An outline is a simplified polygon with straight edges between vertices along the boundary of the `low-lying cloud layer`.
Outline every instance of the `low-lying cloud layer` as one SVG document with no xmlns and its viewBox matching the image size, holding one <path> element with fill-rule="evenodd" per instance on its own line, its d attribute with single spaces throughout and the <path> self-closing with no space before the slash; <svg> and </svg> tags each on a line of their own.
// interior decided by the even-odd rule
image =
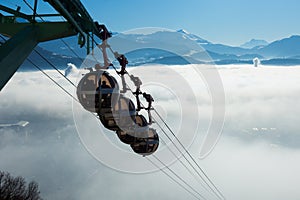
<svg viewBox="0 0 300 200">
<path fill-rule="evenodd" d="M 8 171 L 15 175 L 23 175 L 28 181 L 35 180 L 39 183 L 42 196 L 47 199 L 195 199 L 160 172 L 137 175 L 123 173 L 111 169 L 100 163 L 88 153 L 78 137 L 73 118 L 72 107 L 72 99 L 39 72 L 18 72 L 0 94 L 0 110 L 1 114 L 0 123 L 12 123 L 24 120 L 31 122 L 26 128 L 0 128 L 0 170 Z M 285 199 L 294 200 L 299 199 L 300 195 L 297 186 L 300 182 L 298 170 L 300 166 L 300 142 L 299 125 L 300 107 L 298 103 L 300 96 L 300 67 L 257 67 L 232 65 L 234 66 L 219 66 L 218 69 L 224 85 L 226 98 L 226 117 L 222 136 L 214 151 L 206 158 L 198 161 L 207 173 L 228 199 L 237 200 L 278 200 Z M 190 75 L 188 66 L 178 66 L 173 68 L 189 83 L 193 83 L 192 90 L 197 99 L 197 106 L 200 113 L 199 134 L 191 147 L 191 151 L 197 157 L 211 117 L 211 99 L 204 83 Z M 170 124 L 176 126 L 180 106 L 174 105 L 177 101 L 172 100 L 172 94 L 168 89 L 173 88 L 169 85 L 162 86 L 156 91 L 153 85 L 149 84 L 144 88 L 153 93 L 153 97 L 158 100 L 153 102 Z M 56 80 L 74 94 L 74 89 L 66 81 L 53 71 L 48 71 Z M 179 164 L 171 165 L 180 174 L 191 180 Z M 186 98 L 180 99 L 180 104 L 185 105 L 193 101 L 187 93 Z M 107 150 L 103 148 L 103 153 L 110 154 Z"/>
</svg>

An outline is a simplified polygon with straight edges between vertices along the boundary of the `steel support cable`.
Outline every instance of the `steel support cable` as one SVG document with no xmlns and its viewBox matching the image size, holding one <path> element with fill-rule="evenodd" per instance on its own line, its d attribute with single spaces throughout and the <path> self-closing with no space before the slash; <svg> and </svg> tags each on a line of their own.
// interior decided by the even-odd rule
<svg viewBox="0 0 300 200">
<path fill-rule="evenodd" d="M 7 41 L 5 37 L 0 34 L 1 39 L 5 42 Z"/>
<path fill-rule="evenodd" d="M 61 42 L 75 55 L 78 59 L 82 61 L 82 63 L 88 67 L 86 63 L 85 63 L 83 58 L 82 58 L 72 49 L 68 43 L 63 40 L 65 39 L 60 38 Z M 33 12 L 34 10 L 30 4 L 25 0 L 22 1 L 25 3 Z M 41 19 L 41 21 L 45 22 L 45 20 L 38 14 L 35 15 Z M 64 18 L 62 17 L 61 17 L 62 19 Z"/>
<path fill-rule="evenodd" d="M 64 88 L 59 84 L 52 78 L 39 67 L 31 60 L 28 58 L 27 57 L 27 61 L 30 63 L 36 68 L 40 71 L 45 75 L 53 82 L 64 91 L 71 97 L 76 101 L 79 102 L 77 99 Z M 1 34 L 0 37 L 3 39 L 1 40 L 7 41 Z M 40 55 L 36 50 L 35 49 L 36 53 L 38 53 Z"/>
<path fill-rule="evenodd" d="M 183 148 L 184 150 L 189 156 L 192 160 L 197 166 L 203 174 L 214 187 L 216 188 L 217 192 L 211 187 L 199 172 L 185 156 L 185 154 L 182 154 L 185 159 L 190 165 L 198 175 L 210 189 L 218 198 L 222 197 L 224 200 L 225 198 L 223 195 L 216 187 L 203 170 L 196 162 L 192 156 L 180 141 L 177 136 L 176 136 L 172 130 L 163 119 L 159 113 L 157 112 L 155 108 L 153 108 L 153 109 L 163 123 L 176 139 Z M 168 135 L 161 126 L 157 123 L 160 127 L 160 128 L 168 138 L 173 144 L 179 152 L 181 152 L 179 148 Z M 132 94 L 133 92 L 133 90 L 129 87 L 127 83 L 125 81 L 125 87 L 127 87 Z M 113 69 L 117 72 L 117 70 L 114 65 L 112 65 Z M 153 120 L 157 122 L 157 120 L 152 116 Z M 120 77 L 123 76 L 121 75 L 117 73 Z M 126 72 L 129 76 L 129 74 L 127 71 Z M 143 107 L 145 106 L 141 103 Z M 206 189 L 205 186 L 204 188 Z M 221 194 L 218 194 L 219 193 Z"/>
<path fill-rule="evenodd" d="M 219 198 L 221 197 L 221 199 L 226 199 L 222 193 L 216 186 L 199 165 L 193 157 L 184 146 L 180 141 L 176 135 L 173 131 L 160 115 L 154 107 L 153 109 L 163 123 L 172 134 L 176 140 L 177 140 L 180 145 L 189 156 L 198 168 L 209 182 L 211 185 L 207 184 L 207 183 L 203 178 L 201 175 L 199 175 L 201 178 L 207 185 L 215 195 Z M 108 45 L 109 48 L 112 53 L 114 53 L 113 49 Z M 194 170 L 198 173 L 199 173 L 198 170 Z M 113 66 L 115 70 L 116 72 L 116 68 Z M 130 74 L 126 71 L 126 72 L 128 75 Z M 133 91 L 129 88 L 132 93 Z M 211 187 L 212 184 L 213 188 Z M 127 85 L 126 82 L 125 84 Z M 154 117 L 153 119 L 155 120 Z M 182 155 L 184 155 L 183 153 Z"/>
<path fill-rule="evenodd" d="M 156 123 L 162 131 L 164 134 L 172 143 L 178 151 L 180 153 L 181 153 L 184 158 L 192 168 L 197 174 L 200 179 L 204 182 L 207 187 L 209 187 L 210 191 L 211 191 L 215 194 L 217 198 L 221 199 L 217 192 L 210 186 L 204 178 L 195 167 L 191 162 L 186 156 L 185 154 L 186 153 L 189 154 L 190 154 L 185 148 L 185 153 L 180 152 L 182 151 L 180 149 L 175 143 L 167 133 L 161 126 L 154 117 L 152 117 Z M 203 182 L 199 182 L 204 189 L 209 192 L 209 190 L 201 183 Z M 204 172 L 203 170 L 200 170 L 206 178 L 207 177 L 208 177 Z M 175 136 L 177 140 L 177 136 L 175 134 Z M 175 157 L 177 158 L 176 154 Z"/>
<path fill-rule="evenodd" d="M 30 63 L 36 68 L 40 71 L 48 78 L 56 85 L 60 88 L 68 95 L 78 103 L 81 105 L 78 99 L 76 98 L 62 86 L 57 82 L 49 75 L 41 68 L 37 65 L 31 60 L 29 58 L 25 59 Z M 95 114 L 91 113 L 92 115 L 98 119 L 100 118 Z M 5 41 L 7 41 L 4 37 L 0 35 L 1 38 Z"/>
<path fill-rule="evenodd" d="M 179 148 L 178 148 L 176 144 L 174 144 L 172 140 L 160 125 L 157 123 L 160 128 L 165 134 L 168 138 L 174 145 L 178 150 L 180 152 L 181 152 Z M 193 177 L 194 175 L 183 162 L 179 159 L 182 165 L 190 172 Z M 133 91 L 128 85 L 128 83 L 127 85 L 125 81 L 125 87 L 127 87 L 127 89 L 133 93 Z M 191 163 L 184 155 L 183 153 L 183 155 L 188 162 L 193 168 L 196 172 L 197 171 Z M 178 159 L 175 153 L 168 147 L 169 149 L 175 157 L 177 159 Z M 117 70 L 115 66 L 113 65 L 111 65 L 116 72 L 117 72 Z M 202 187 L 204 187 L 204 189 L 208 191 L 206 187 L 202 186 L 204 185 L 201 183 L 200 183 Z M 201 175 L 199 175 L 203 181 L 205 181 Z M 121 75 L 117 73 L 120 77 L 123 76 Z M 126 73 L 129 75 L 129 74 L 127 71 Z M 169 166 L 163 165 L 167 167 Z M 143 107 L 145 106 L 143 105 L 142 105 Z M 196 178 L 195 176 L 194 178 Z"/>
<path fill-rule="evenodd" d="M 42 69 L 34 63 L 33 62 L 33 61 L 28 58 L 27 57 L 27 61 L 31 63 L 32 65 L 40 71 L 47 77 L 55 84 L 59 87 L 67 94 L 73 99 L 77 102 L 80 103 L 77 99 L 62 86 L 58 83 Z"/>
<path fill-rule="evenodd" d="M 67 91 L 54 80 L 44 72 L 43 71 L 42 69 L 41 71 L 49 78 L 57 85 L 61 88 L 69 95 L 75 100 L 77 101 L 75 102 L 81 103 Z M 175 173 L 173 170 L 169 169 L 169 167 L 165 165 L 163 166 L 166 166 L 171 172 L 172 170 L 172 174 L 173 172 L 175 176 L 182 180 L 183 180 L 184 183 L 187 184 L 189 184 L 185 182 L 187 181 L 185 181 Z M 193 191 L 194 191 L 200 196 L 204 199 L 205 199 L 202 195 L 189 185 L 187 186 L 193 189 Z M 59 73 L 63 76 L 68 80 L 70 80 L 62 74 L 61 73 Z M 93 116 L 97 118 L 98 120 L 98 116 L 97 116 L 93 114 Z M 69 81 L 72 85 L 76 87 L 73 83 Z M 163 163 L 160 159 L 159 161 L 163 164 Z M 50 65 L 51 63 L 48 60 L 48 62 Z M 36 66 L 39 70 L 41 69 L 40 68 Z M 115 70 L 117 69 L 113 66 L 113 67 Z M 131 89 L 129 90 L 133 92 Z M 45 59 L 47 60 L 48 59 L 44 58 Z M 42 54 L 41 56 L 43 57 Z M 55 67 L 54 65 L 53 67 Z M 156 159 L 158 159 L 157 157 Z"/>
<path fill-rule="evenodd" d="M 55 65 L 51 63 L 48 59 L 35 49 L 33 51 L 36 53 L 44 60 L 53 68 L 66 79 L 69 83 L 75 87 L 77 86 L 68 78 L 62 73 L 60 71 Z M 26 0 L 23 0 L 29 8 L 33 10 L 33 9 L 28 3 Z M 2 36 L 0 35 L 3 40 L 6 41 L 6 39 Z"/>
<path fill-rule="evenodd" d="M 210 189 L 219 199 L 220 197 L 207 182 L 199 172 L 194 166 L 191 162 L 185 155 L 186 154 L 182 154 L 185 159 L 198 175 Z M 160 128 L 163 132 L 173 144 L 180 153 L 182 153 L 181 152 L 179 148 L 173 141 L 163 128 L 157 123 Z M 133 93 L 133 90 L 129 87 L 127 83 L 125 83 L 126 85 L 124 86 L 128 88 L 127 89 Z M 117 70 L 114 65 L 112 65 L 113 69 L 117 72 Z M 152 116 L 153 120 L 157 122 L 157 120 Z M 184 148 L 185 151 L 189 154 L 191 154 L 187 151 L 188 150 Z M 205 189 L 206 190 L 208 191 L 208 189 L 201 184 Z M 175 134 L 174 134 L 177 140 L 179 141 L 179 140 Z M 117 73 L 120 77 L 123 76 L 121 75 Z M 165 125 L 166 123 L 166 122 L 162 120 Z M 141 104 L 144 108 L 144 105 L 142 103 Z M 201 170 L 202 173 L 205 173 L 203 172 L 205 171 Z M 126 73 L 129 75 L 129 74 L 127 71 Z M 175 158 L 177 158 L 176 155 Z M 154 110 L 157 112 L 155 109 Z M 170 128 L 169 131 L 171 130 Z"/>
<path fill-rule="evenodd" d="M 182 154 L 182 155 L 185 159 L 198 175 L 201 179 L 217 197 L 220 198 L 220 197 L 216 191 L 211 187 L 204 178 L 195 167 L 191 162 L 185 155 L 186 152 L 192 160 L 197 166 L 198 170 L 200 168 L 201 173 L 209 180 L 210 180 L 206 174 L 198 164 L 199 163 L 196 163 L 192 156 L 180 141 L 178 138 L 171 129 L 168 128 L 169 127 L 166 122 L 162 119 L 161 115 L 155 110 L 155 107 L 154 109 L 153 109 L 155 112 L 156 113 L 164 124 L 168 129 L 172 134 L 174 137 L 182 147 L 184 149 L 185 153 L 183 153 Z M 181 152 L 180 148 L 175 144 L 171 138 L 161 126 L 160 126 L 158 122 L 157 124 L 163 132 L 165 136 L 169 139 L 178 151 Z M 222 195 L 220 196 L 223 197 L 224 200 L 226 198 Z M 153 116 L 153 118 L 157 123 L 157 121 Z M 204 188 L 207 190 L 207 189 L 205 186 Z M 210 184 L 214 185 L 213 183 Z"/>
<path fill-rule="evenodd" d="M 167 169 L 176 177 L 182 182 L 186 185 L 201 198 L 205 200 L 207 200 L 206 198 L 197 191 L 188 183 L 182 178 L 173 170 L 157 157 L 158 156 L 153 155 L 153 157 Z M 149 158 L 146 159 L 150 160 Z"/>
<path fill-rule="evenodd" d="M 53 68 L 60 74 L 72 85 L 77 88 L 75 84 L 63 74 L 60 72 L 58 68 L 57 68 L 41 54 L 36 50 L 34 49 L 35 52 L 39 55 Z M 80 58 L 80 57 L 66 42 L 61 38 L 60 40 L 64 43 L 71 52 L 79 59 L 83 61 L 83 65 L 84 64 L 88 67 L 84 62 L 82 58 Z M 102 50 L 98 45 L 94 38 L 89 35 L 86 35 L 91 38 L 93 43 L 94 42 L 98 48 L 102 51 Z M 25 3 L 33 12 L 34 10 L 30 4 L 25 0 L 22 1 Z M 42 17 L 37 14 L 35 15 L 40 18 L 44 23 L 45 21 Z M 98 61 L 93 54 L 94 61 L 95 60 L 97 63 Z M 113 66 L 115 70 L 117 69 Z M 112 51 L 111 47 L 110 50 Z M 87 49 L 86 45 L 85 46 Z"/>
<path fill-rule="evenodd" d="M 82 63 L 86 65 L 87 66 L 84 62 L 84 59 L 79 56 L 70 46 L 71 45 L 67 44 L 62 38 L 60 39 L 65 46 L 67 46 L 67 47 L 78 59 L 82 61 Z"/>
<path fill-rule="evenodd" d="M 64 39 L 61 38 L 60 40 L 64 43 L 65 47 L 66 45 L 68 49 L 80 60 L 81 60 L 84 65 L 89 68 L 90 66 L 87 65 L 84 61 L 84 59 L 79 56 L 70 46 L 70 45 L 65 42 Z M 93 59 L 97 62 L 99 63 L 98 61 L 92 53 L 92 55 Z M 84 47 L 87 49 L 87 45 L 85 43 Z M 64 18 L 62 17 L 61 17 L 62 19 Z M 25 1 L 27 0 L 23 0 Z M 89 35 L 88 37 L 90 37 Z"/>
<path fill-rule="evenodd" d="M 41 72 L 48 78 L 56 85 L 60 88 L 68 95 L 78 103 L 81 103 L 71 94 L 62 86 L 58 83 L 42 69 L 31 60 L 28 57 L 27 59 L 29 63 L 30 63 Z M 171 169 L 167 166 L 160 160 L 156 157 L 159 161 L 161 163 L 165 166 L 180 180 L 190 188 L 197 194 L 204 199 L 206 199 L 199 193 L 191 186 L 178 175 Z M 162 172 L 166 174 L 166 175 L 174 181 L 180 186 L 182 187 L 188 192 L 196 198 L 199 199 L 199 197 L 197 196 L 185 187 L 171 176 L 164 171 Z M 43 56 L 37 51 L 35 49 L 35 52 L 39 55 L 49 64 L 58 71 L 60 71 L 51 63 Z M 147 158 L 149 161 L 157 167 L 158 167 L 154 162 Z M 76 87 L 69 79 L 67 79 L 72 85 Z M 6 39 L 1 36 L 1 37 L 4 41 Z M 98 117 L 97 116 L 93 114 L 93 116 L 95 116 L 98 120 Z M 66 78 L 62 73 L 59 73 Z M 115 66 L 114 69 L 116 70 Z"/>
<path fill-rule="evenodd" d="M 193 161 L 198 167 L 203 174 L 204 174 L 207 179 L 216 190 L 219 194 L 219 195 L 225 199 L 225 198 L 215 185 L 206 174 L 187 150 L 184 146 L 179 140 L 174 133 L 167 124 L 162 118 L 158 112 L 154 109 L 155 112 L 159 117 L 165 125 L 167 128 L 172 134 L 188 154 Z M 55 67 L 52 63 L 36 50 L 34 49 L 35 52 L 39 55 L 53 68 L 66 79 L 69 83 L 75 87 L 77 86 L 69 79 L 63 74 L 59 71 L 59 69 Z M 79 58 L 80 58 L 76 53 L 76 52 L 72 50 L 68 44 L 61 39 L 62 41 L 73 53 L 75 55 Z M 23 0 L 28 6 L 29 8 L 33 10 L 33 8 L 25 1 L 27 0 Z M 99 46 L 98 45 L 94 39 L 95 38 L 92 38 L 93 42 L 95 42 L 97 46 Z M 109 49 L 113 52 L 113 51 L 110 47 Z M 70 93 L 66 91 L 69 95 L 70 95 Z M 76 99 L 72 96 L 71 94 L 72 98 Z M 40 18 L 43 20 L 41 16 Z M 49 76 L 49 78 L 53 79 Z M 114 69 L 116 70 L 115 66 Z M 60 85 L 57 86 L 61 87 Z M 31 63 L 33 64 L 32 61 Z M 211 188 L 210 185 L 209 187 Z M 89 35 L 88 37 L 90 37 Z M 213 189 L 212 191 L 214 191 Z"/>
<path fill-rule="evenodd" d="M 56 85 L 60 88 L 68 95 L 74 100 L 81 105 L 81 104 L 78 99 L 77 99 L 62 86 L 58 83 L 50 76 L 42 69 L 35 64 L 28 58 L 27 57 L 28 62 L 29 62 L 40 71 L 47 77 Z M 90 113 L 96 118 L 99 119 L 98 115 L 93 113 L 89 112 Z"/>
<path fill-rule="evenodd" d="M 53 64 L 44 56 L 36 50 L 34 48 L 34 52 L 36 53 L 44 60 L 53 68 L 61 75 L 72 85 L 75 87 L 77 87 L 74 83 L 61 72 L 57 67 Z"/>
<path fill-rule="evenodd" d="M 203 182 L 200 181 L 203 179 L 199 179 L 199 176 L 196 176 L 192 171 L 180 158 L 180 156 L 177 156 L 173 150 L 171 150 L 171 149 L 163 139 L 161 137 L 162 142 L 165 144 L 172 154 L 181 164 L 190 174 L 206 191 L 210 193 L 210 191 L 204 186 Z M 168 138 L 170 140 L 168 135 L 166 135 L 166 133 L 164 129 L 157 123 L 158 126 L 163 133 L 164 131 L 164 133 Z M 181 151 L 174 145 L 177 149 L 180 154 L 181 152 Z M 187 159 L 184 156 L 185 160 Z M 189 163 L 188 161 L 189 165 L 192 165 Z"/>
<path fill-rule="evenodd" d="M 67 94 L 77 102 L 80 103 L 76 98 L 65 89 L 52 78 L 40 68 L 36 65 L 29 59 L 27 59 L 30 63 L 43 73 L 45 75 L 54 83 L 63 90 Z M 69 83 L 75 87 L 77 86 L 69 79 L 63 74 L 60 72 L 58 68 L 54 65 L 46 58 L 36 50 L 33 50 L 41 57 L 53 68 L 66 79 Z M 80 57 L 72 50 L 71 49 L 68 44 L 67 44 L 61 39 L 66 46 L 78 57 Z M 92 116 L 94 116 L 98 119 L 99 118 L 95 115 Z M 113 67 L 115 70 L 116 72 L 116 69 L 113 65 Z M 132 92 L 134 92 L 131 89 L 129 90 Z M 198 191 L 197 193 L 199 194 Z"/>
<path fill-rule="evenodd" d="M 210 184 L 207 183 L 207 182 L 199 172 L 195 168 L 191 163 L 185 156 L 186 155 L 182 154 L 195 171 L 199 176 L 205 183 L 216 196 L 221 199 L 226 199 L 219 189 L 214 184 L 204 171 L 195 160 L 193 157 L 180 141 L 176 135 L 173 131 L 160 115 L 154 107 L 153 109 L 163 123 L 171 133 L 173 136 L 178 142 L 183 149 L 189 156 L 195 164 L 208 181 Z M 165 131 L 163 131 L 168 138 L 174 145 L 178 150 L 179 151 L 180 151 L 176 144 L 175 144 Z M 126 82 L 124 83 L 126 84 L 125 87 L 126 87 L 133 93 L 132 89 L 130 88 Z M 109 48 L 112 53 L 114 52 L 112 48 L 108 45 Z M 117 72 L 117 70 L 114 65 L 111 65 L 114 69 Z M 128 76 L 130 74 L 126 71 L 125 71 Z M 102 49 L 98 47 L 98 46 L 96 42 L 97 47 L 102 50 Z M 123 75 L 117 74 L 121 77 Z M 151 117 L 155 120 L 156 122 L 155 118 Z M 213 185 L 213 189 L 212 187 Z"/>
<path fill-rule="evenodd" d="M 196 198 L 196 199 L 200 199 L 199 197 L 185 186 L 183 185 L 187 185 L 183 183 L 185 182 L 180 183 L 182 182 L 180 182 L 164 170 L 162 169 L 159 170 L 162 172 L 173 181 L 185 190 L 190 194 Z M 145 158 L 153 165 L 158 168 L 160 168 L 159 165 L 158 165 L 150 159 L 147 157 Z M 172 172 L 169 170 L 176 178 L 176 173 L 174 171 Z M 166 167 L 168 170 L 167 166 Z M 179 179 L 180 181 L 180 178 Z"/>
<path fill-rule="evenodd" d="M 81 105 L 81 104 L 77 98 L 76 98 L 62 86 L 58 83 L 49 75 L 42 69 L 39 67 L 32 61 L 28 58 L 27 57 L 28 62 L 29 62 L 40 71 L 47 77 L 56 85 L 60 88 L 68 95 L 74 100 Z M 99 119 L 99 117 L 95 114 L 90 112 L 95 118 Z"/>
<path fill-rule="evenodd" d="M 174 133 L 167 124 L 162 118 L 158 112 L 154 109 L 155 112 L 159 117 L 168 129 L 188 154 L 194 162 L 205 176 L 218 192 L 221 196 L 225 199 L 223 195 L 222 194 L 212 182 L 202 169 L 194 159 L 183 145 L 179 140 Z M 40 56 L 53 68 L 66 79 L 69 83 L 75 87 L 77 86 L 69 79 L 63 74 L 60 72 L 58 68 L 54 65 L 46 58 L 36 50 L 34 49 L 35 52 Z M 72 96 L 69 92 L 66 91 L 68 95 L 71 95 L 71 97 L 77 101 L 78 101 L 77 99 Z M 113 65 L 113 67 L 115 70 L 116 72 L 116 69 Z M 62 87 L 59 84 L 57 85 L 60 87 Z M 134 92 L 131 89 L 129 90 L 132 92 Z M 112 51 L 111 47 L 110 50 Z M 96 41 L 94 40 L 93 40 L 94 42 Z M 49 78 L 51 78 L 53 80 L 50 76 Z"/>
<path fill-rule="evenodd" d="M 64 91 L 78 103 L 81 105 L 81 104 L 77 98 L 76 98 L 58 83 L 51 77 L 42 69 L 35 64 L 29 59 L 26 59 L 32 64 L 45 75 L 54 83 Z M 90 112 L 92 115 L 98 119 L 100 118 L 95 114 Z M 63 76 L 65 77 L 64 74 Z"/>
<path fill-rule="evenodd" d="M 44 71 L 44 70 L 39 67 L 28 58 L 26 59 L 35 67 L 51 80 L 51 81 L 65 92 L 73 99 L 78 103 L 80 104 L 80 102 L 70 93 L 58 83 L 51 77 L 45 72 Z M 41 56 L 44 60 L 60 73 L 67 81 L 76 88 L 77 88 L 75 84 L 63 74 L 49 61 L 42 55 L 36 50 L 34 50 L 37 54 Z M 92 115 L 98 119 L 100 118 L 95 114 L 91 113 Z M 5 41 L 7 41 L 4 37 L 0 35 L 1 38 Z M 28 3 L 24 0 L 22 0 L 26 3 Z"/>
<path fill-rule="evenodd" d="M 163 123 L 172 134 L 176 140 L 177 140 L 180 145 L 189 156 L 196 165 L 198 168 L 203 174 L 209 182 L 212 185 L 219 195 L 216 196 L 223 198 L 221 199 L 226 199 L 222 193 L 215 185 L 212 181 L 204 171 L 199 165 L 193 157 L 184 146 L 180 141 L 176 135 L 166 122 L 164 120 L 160 114 L 158 113 L 156 109 L 153 109 Z M 211 190 L 215 193 L 215 191 L 210 187 L 212 186 L 208 185 Z"/>
<path fill-rule="evenodd" d="M 183 156 L 183 157 L 193 169 L 197 174 L 200 179 L 198 179 L 197 180 L 204 189 L 208 192 L 210 192 L 209 189 L 216 195 L 217 198 L 220 198 L 216 193 L 210 186 L 207 182 L 195 167 L 191 162 L 186 156 L 184 152 L 183 154 L 180 149 L 179 148 L 173 141 L 167 133 L 161 126 L 157 121 L 156 125 L 157 124 L 160 129 L 161 129 L 165 136 L 167 136 L 167 137 L 172 143 L 178 151 L 180 153 L 182 153 L 181 155 Z M 210 188 L 208 189 L 206 188 L 200 180 L 201 179 L 203 181 L 207 187 L 209 187 Z M 173 155 L 177 158 L 177 157 L 174 152 L 173 151 Z M 188 168 L 188 170 L 189 172 L 194 175 Z M 154 117 L 152 118 L 156 121 Z M 178 157 L 179 161 L 181 160 Z"/>
</svg>

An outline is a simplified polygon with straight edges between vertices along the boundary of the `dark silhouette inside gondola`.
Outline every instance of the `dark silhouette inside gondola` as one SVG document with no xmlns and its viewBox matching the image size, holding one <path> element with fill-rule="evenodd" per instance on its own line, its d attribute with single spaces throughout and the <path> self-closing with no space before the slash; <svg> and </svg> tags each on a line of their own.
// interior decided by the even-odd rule
<svg viewBox="0 0 300 200">
<path fill-rule="evenodd" d="M 94 68 L 89 68 L 90 71 L 82 77 L 77 87 L 77 92 L 78 100 L 85 109 L 91 112 L 96 113 L 104 127 L 109 130 L 116 132 L 120 141 L 131 146 L 132 150 L 136 153 L 144 156 L 152 154 L 158 149 L 159 143 L 159 139 L 157 131 L 149 126 L 153 123 L 151 112 L 153 99 L 151 95 L 141 91 L 142 82 L 139 78 L 127 73 L 126 68 L 128 61 L 125 55 L 114 52 L 114 56 L 120 62 L 121 70 L 116 73 L 121 76 L 122 90 L 120 90 L 116 79 L 109 74 L 106 69 L 110 66 L 113 66 L 107 57 L 106 48 L 110 48 L 104 40 L 100 47 L 101 47 L 104 59 L 104 67 L 97 63 Z M 136 103 L 136 107 L 132 100 L 125 96 L 128 91 L 132 91 L 128 87 L 124 75 L 128 75 L 130 79 L 134 84 L 136 88 L 133 94 L 135 97 Z M 138 112 L 144 109 L 148 114 L 148 122 L 145 117 Z M 145 108 L 141 103 L 140 96 L 144 98 L 148 104 Z M 104 31 L 103 36 L 105 36 L 105 30 L 101 30 Z"/>
</svg>

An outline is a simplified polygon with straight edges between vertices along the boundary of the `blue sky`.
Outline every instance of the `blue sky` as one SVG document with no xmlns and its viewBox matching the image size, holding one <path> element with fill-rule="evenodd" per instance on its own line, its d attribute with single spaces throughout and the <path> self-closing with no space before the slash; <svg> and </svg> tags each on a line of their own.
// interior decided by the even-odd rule
<svg viewBox="0 0 300 200">
<path fill-rule="evenodd" d="M 182 28 L 214 42 L 238 45 L 252 38 L 264 39 L 271 41 L 295 34 L 300 34 L 300 25 L 298 20 L 300 19 L 300 2 L 296 0 L 278 0 L 274 1 L 266 0 L 204 0 L 188 0 L 184 1 L 174 0 L 128 0 L 124 1 L 114 0 L 100 0 L 98 5 L 94 3 L 96 1 L 82 0 L 95 19 L 103 22 L 114 31 L 121 31 L 138 27 L 151 26 L 168 28 L 177 30 Z"/>
<path fill-rule="evenodd" d="M 100 0 L 96 1 L 86 0 L 82 0 L 82 2 L 95 20 L 105 23 L 110 30 L 120 32 L 136 28 L 149 27 L 162 27 L 176 30 L 180 29 L 184 29 L 201 37 L 215 43 L 221 43 L 233 45 L 239 45 L 253 38 L 258 39 L 265 39 L 269 42 L 296 34 L 300 34 L 300 25 L 298 21 L 300 18 L 300 2 L 296 0 L 278 0 L 274 1 L 266 0 L 226 0 L 188 0 L 184 1 L 174 0 Z M 10 2 L 10 4 L 18 3 L 22 4 L 22 0 L 3 0 L 3 2 Z M 46 3 L 41 1 L 41 5 Z M 30 3 L 34 0 L 28 0 Z"/>
</svg>

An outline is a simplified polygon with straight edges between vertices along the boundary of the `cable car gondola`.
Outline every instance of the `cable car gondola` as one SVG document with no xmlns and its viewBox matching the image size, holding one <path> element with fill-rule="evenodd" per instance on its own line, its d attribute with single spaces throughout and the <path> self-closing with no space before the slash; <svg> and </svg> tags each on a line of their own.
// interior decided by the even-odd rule
<svg viewBox="0 0 300 200">
<path fill-rule="evenodd" d="M 150 128 L 146 119 L 143 115 L 136 115 L 135 121 L 135 125 L 133 129 L 127 131 L 121 130 L 123 131 L 117 131 L 118 136 L 120 140 L 124 143 L 132 145 L 131 146 L 131 147 L 134 151 L 135 152 L 144 156 L 149 155 L 153 153 L 157 150 L 159 143 L 159 138 L 157 133 L 154 129 Z"/>
<path fill-rule="evenodd" d="M 140 115 L 136 115 L 135 118 L 135 123 L 133 127 L 130 128 L 132 129 L 124 129 L 117 131 L 117 134 L 119 138 L 123 143 L 130 144 L 134 143 L 137 137 L 138 138 L 139 136 L 146 135 L 142 133 L 145 132 L 149 131 L 148 123 L 147 122 L 144 116 Z"/>
<path fill-rule="evenodd" d="M 101 46 L 104 59 L 104 67 L 94 67 L 97 69 L 89 68 L 90 72 L 83 76 L 78 85 L 77 90 L 77 94 L 79 101 L 84 108 L 88 111 L 96 113 L 104 127 L 112 131 L 116 132 L 122 143 L 129 144 L 135 153 L 145 156 L 153 153 L 158 149 L 159 143 L 159 138 L 155 129 L 149 127 L 152 123 L 151 111 L 153 99 L 151 95 L 141 92 L 140 87 L 142 84 L 141 80 L 137 77 L 130 75 L 130 77 L 137 89 L 133 93 L 136 98 L 137 109 L 134 104 L 129 98 L 125 97 L 125 93 L 129 90 L 125 80 L 124 75 L 127 74 L 126 67 L 128 62 L 125 56 L 116 52 L 113 52 L 116 58 L 119 62 L 121 66 L 121 71 L 117 73 L 121 76 L 122 82 L 122 91 L 119 90 L 119 86 L 115 78 L 111 77 L 108 72 L 103 70 L 113 65 L 108 62 L 106 50 L 107 46 L 105 41 Z M 148 123 L 143 115 L 139 115 L 138 113 L 141 109 L 145 109 L 148 113 L 149 119 Z M 148 107 L 142 107 L 139 97 L 141 94 L 144 97 L 148 103 Z"/>
<path fill-rule="evenodd" d="M 100 120 L 104 126 L 106 128 L 110 130 L 116 131 L 127 130 L 134 126 L 135 125 L 134 121 L 135 121 L 136 110 L 133 102 L 128 98 L 120 94 L 119 98 L 116 103 L 113 107 L 101 107 L 101 108 L 98 113 Z"/>
<path fill-rule="evenodd" d="M 117 82 L 114 77 L 110 76 L 108 72 L 100 70 L 95 70 L 97 71 L 92 71 L 84 75 L 84 76 L 80 81 L 77 87 L 77 96 L 79 101 L 83 107 L 87 110 L 91 112 L 98 113 L 100 107 L 109 107 L 114 106 L 119 95 L 119 87 Z"/>
<path fill-rule="evenodd" d="M 157 133 L 155 129 L 151 128 L 149 128 L 149 132 L 148 130 L 145 135 L 141 136 L 136 138 L 135 142 L 130 145 L 134 152 L 141 155 L 145 156 L 150 155 L 155 152 L 158 148 L 159 144 L 159 138 Z"/>
</svg>

